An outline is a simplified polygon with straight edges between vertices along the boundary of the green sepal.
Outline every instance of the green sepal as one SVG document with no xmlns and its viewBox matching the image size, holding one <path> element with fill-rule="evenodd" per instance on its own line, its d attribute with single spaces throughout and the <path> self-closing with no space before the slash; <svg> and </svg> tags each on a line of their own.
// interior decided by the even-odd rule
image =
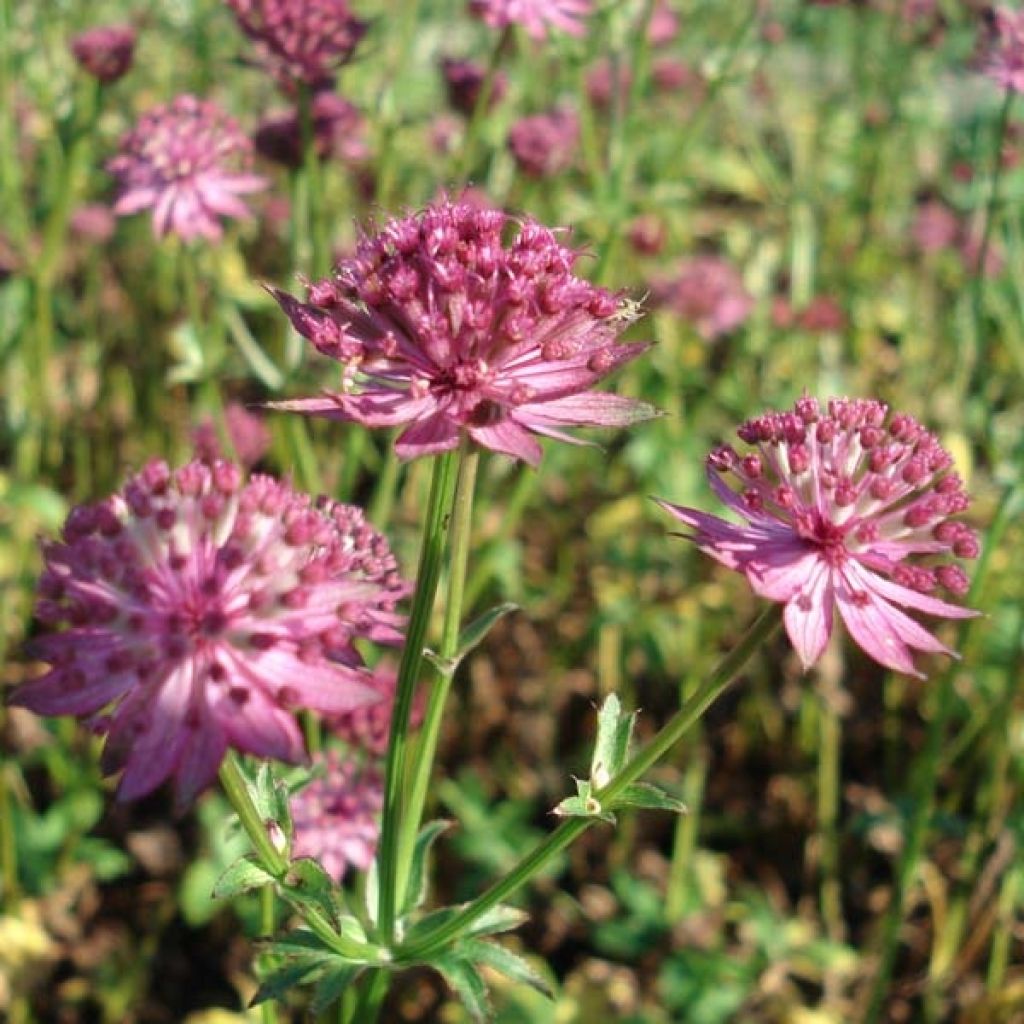
<svg viewBox="0 0 1024 1024">
<path fill-rule="evenodd" d="M 597 735 L 591 764 L 590 779 L 595 789 L 603 788 L 625 766 L 636 718 L 636 712 L 625 713 L 617 696 L 613 693 L 607 696 L 598 713 Z"/>
<path fill-rule="evenodd" d="M 600 802 L 592 795 L 594 787 L 590 780 L 576 779 L 577 795 L 562 800 L 551 812 L 561 817 L 577 817 L 594 818 L 615 824 L 615 815 L 604 808 Z"/>
<path fill-rule="evenodd" d="M 310 1005 L 310 1011 L 314 1016 L 318 1016 L 341 997 L 349 986 L 354 983 L 364 968 L 360 965 L 340 965 L 329 970 L 327 974 L 319 980 L 314 991 Z"/>
<path fill-rule="evenodd" d="M 486 984 L 480 972 L 473 963 L 455 954 L 448 952 L 434 959 L 431 964 L 443 977 L 461 1001 L 472 1019 L 479 1024 L 485 1024 L 493 1018 L 493 1012 L 489 998 Z"/>
<path fill-rule="evenodd" d="M 255 856 L 250 854 L 240 858 L 230 865 L 220 876 L 214 886 L 212 893 L 213 899 L 226 899 L 274 883 L 276 878 L 255 862 Z"/>
<path fill-rule="evenodd" d="M 432 845 L 439 836 L 453 825 L 451 821 L 439 819 L 427 823 L 420 831 L 415 843 L 404 896 L 400 913 L 405 914 L 420 907 L 425 901 L 428 891 L 427 879 L 428 877 L 427 866 Z"/>
<path fill-rule="evenodd" d="M 527 985 L 549 999 L 554 1000 L 554 992 L 545 980 L 530 965 L 526 960 L 517 954 L 498 944 L 480 939 L 472 939 L 459 942 L 456 946 L 457 952 L 475 964 L 488 967 L 513 981 Z"/>
<path fill-rule="evenodd" d="M 688 808 L 682 801 L 654 785 L 644 782 L 629 784 L 614 800 L 613 804 L 616 808 L 627 807 L 668 811 L 679 814 L 688 813 Z"/>
</svg>

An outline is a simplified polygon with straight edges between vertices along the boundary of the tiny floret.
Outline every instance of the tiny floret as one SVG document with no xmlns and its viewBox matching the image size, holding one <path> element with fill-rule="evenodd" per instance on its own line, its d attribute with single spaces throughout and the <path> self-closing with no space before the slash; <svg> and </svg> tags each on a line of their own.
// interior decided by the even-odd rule
<svg viewBox="0 0 1024 1024">
<path fill-rule="evenodd" d="M 106 166 L 117 182 L 116 215 L 128 215 L 150 209 L 155 236 L 175 235 L 185 241 L 197 238 L 216 240 L 222 235 L 220 217 L 245 218 L 250 212 L 239 196 L 265 189 L 266 180 L 248 172 L 252 158 L 252 146 L 233 118 L 229 117 L 214 103 L 186 94 L 147 112 L 121 140 L 119 152 Z"/>
<path fill-rule="evenodd" d="M 537 465 L 541 457 L 537 434 L 568 440 L 566 426 L 625 426 L 656 414 L 650 406 L 629 398 L 590 390 L 594 384 L 645 350 L 646 345 L 618 343 L 618 335 L 634 317 L 633 308 L 622 299 L 573 275 L 576 253 L 561 244 L 550 230 L 529 219 L 517 222 L 498 210 L 444 200 L 416 214 L 393 220 L 358 244 L 356 255 L 339 263 L 333 276 L 310 285 L 306 304 L 279 290 L 273 293 L 297 330 L 321 352 L 344 365 L 341 390 L 319 397 L 276 403 L 276 407 L 379 427 L 405 426 L 396 444 L 399 457 L 408 458 L 455 449 L 465 434 L 481 446 Z"/>
<path fill-rule="evenodd" d="M 832 399 L 823 411 L 815 399 L 803 397 L 790 412 L 766 414 L 743 425 L 737 435 L 752 449 L 743 455 L 730 445 L 712 451 L 707 460 L 708 479 L 719 497 L 745 521 L 741 526 L 697 510 L 658 502 L 693 531 L 687 535 L 702 550 L 730 568 L 744 573 L 756 594 L 785 604 L 784 620 L 788 635 L 806 669 L 819 659 L 830 638 L 836 607 L 854 641 L 874 660 L 894 670 L 920 676 L 913 659 L 915 652 L 954 654 L 902 609 L 953 619 L 972 617 L 977 613 L 935 596 L 943 590 L 958 598 L 967 593 L 967 575 L 952 559 L 973 559 L 979 554 L 979 540 L 968 526 L 954 518 L 965 511 L 969 501 L 949 455 L 936 438 L 908 415 L 889 415 L 886 405 L 875 400 Z"/>
<path fill-rule="evenodd" d="M 294 763 L 304 756 L 303 740 L 293 712 L 300 707 L 335 716 L 383 699 L 355 644 L 359 639 L 397 646 L 403 621 L 395 606 L 408 592 L 385 538 L 367 524 L 360 509 L 300 494 L 271 477 L 257 475 L 245 482 L 241 470 L 230 462 L 192 462 L 176 470 L 154 460 L 109 499 L 72 510 L 60 541 L 46 545 L 36 615 L 46 631 L 35 643 L 32 654 L 51 665 L 49 672 L 15 690 L 12 701 L 43 715 L 79 715 L 107 737 L 102 764 L 109 773 L 123 769 L 118 797 L 133 800 L 174 777 L 177 807 L 185 807 L 214 778 L 227 748 Z"/>
</svg>

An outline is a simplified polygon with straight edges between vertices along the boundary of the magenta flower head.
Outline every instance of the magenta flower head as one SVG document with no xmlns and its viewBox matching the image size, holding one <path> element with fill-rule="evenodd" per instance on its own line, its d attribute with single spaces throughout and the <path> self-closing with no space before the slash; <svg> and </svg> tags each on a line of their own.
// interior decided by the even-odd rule
<svg viewBox="0 0 1024 1024">
<path fill-rule="evenodd" d="M 267 476 L 254 476 L 247 484 L 235 464 L 192 462 L 172 472 L 164 462 L 153 461 L 108 500 L 74 509 L 63 528 L 63 540 L 46 546 L 36 616 L 49 632 L 36 642 L 33 653 L 52 666 L 46 674 L 19 687 L 12 701 L 40 714 L 82 716 L 107 736 L 102 765 L 109 772 L 123 769 L 118 796 L 125 800 L 143 796 L 171 776 L 176 782 L 176 805 L 183 808 L 214 778 L 227 747 L 292 763 L 304 757 L 303 739 L 292 713 L 302 707 L 333 716 L 382 699 L 354 643 L 361 639 L 391 645 L 400 644 L 402 621 L 395 604 L 409 592 L 385 539 L 366 523 L 359 508 L 310 498 Z"/>
<path fill-rule="evenodd" d="M 748 317 L 753 307 L 753 300 L 747 291 L 736 268 L 720 257 L 709 255 L 696 257 L 684 263 L 675 278 L 656 285 L 653 292 L 655 302 L 671 310 L 683 319 L 691 323 L 705 341 L 712 341 L 740 326 Z"/>
<path fill-rule="evenodd" d="M 132 66 L 136 41 L 136 31 L 129 25 L 118 24 L 106 26 L 98 26 L 80 33 L 73 38 L 70 45 L 72 54 L 82 69 L 103 84 L 113 83 L 125 75 Z"/>
<path fill-rule="evenodd" d="M 1018 93 L 1024 92 L 1024 10 L 1016 10 L 1006 7 L 1000 7 L 995 10 L 992 35 L 982 69 L 986 75 L 1006 90 Z"/>
<path fill-rule="evenodd" d="M 561 107 L 549 112 L 522 118 L 513 125 L 508 135 L 508 146 L 520 171 L 531 178 L 548 178 L 569 169 L 578 146 L 580 129 L 579 118 L 573 111 Z"/>
<path fill-rule="evenodd" d="M 255 44 L 268 69 L 283 88 L 292 92 L 300 84 L 316 91 L 333 87 L 337 67 L 347 62 L 369 26 L 354 15 L 347 0 L 226 0 L 241 28 Z"/>
<path fill-rule="evenodd" d="M 532 38 L 539 41 L 545 39 L 550 28 L 578 37 L 586 34 L 584 19 L 593 11 L 592 0 L 469 0 L 469 11 L 492 28 L 503 30 L 513 25 L 521 25 Z"/>
<path fill-rule="evenodd" d="M 378 427 L 405 426 L 397 442 L 397 454 L 404 459 L 455 449 L 465 433 L 481 446 L 537 465 L 542 454 L 534 433 L 570 440 L 563 428 L 582 425 L 624 426 L 656 415 L 652 407 L 632 399 L 589 390 L 598 381 L 648 348 L 617 343 L 617 335 L 634 317 L 634 308 L 614 295 L 572 275 L 576 253 L 560 244 L 552 232 L 529 218 L 517 223 L 500 211 L 444 200 L 409 216 L 390 221 L 378 233 L 361 239 L 354 257 L 340 262 L 333 276 L 310 286 L 307 304 L 279 290 L 273 292 L 296 329 L 320 351 L 344 364 L 341 391 L 313 398 L 275 403 L 275 407 Z"/>
<path fill-rule="evenodd" d="M 920 676 L 913 661 L 914 651 L 953 653 L 902 610 L 909 609 L 944 618 L 966 618 L 977 614 L 934 596 L 940 588 L 960 597 L 967 591 L 967 576 L 947 557 L 974 558 L 979 554 L 978 539 L 969 527 L 951 518 L 965 510 L 969 502 L 949 455 L 935 438 L 908 415 L 886 417 L 887 406 L 874 400 L 832 399 L 823 413 L 816 400 L 804 396 L 789 413 L 769 413 L 742 425 L 737 435 L 755 450 L 743 456 L 729 445 L 710 454 L 706 467 L 713 490 L 745 521 L 739 526 L 707 513 L 658 501 L 664 508 L 694 531 L 687 536 L 702 550 L 730 568 L 744 573 L 757 595 L 785 604 L 783 622 L 805 669 L 821 657 L 831 634 L 836 607 L 854 640 L 871 658 L 894 670 Z"/>
<path fill-rule="evenodd" d="M 324 773 L 295 794 L 290 805 L 294 828 L 293 856 L 316 859 L 327 873 L 340 882 L 349 866 L 361 871 L 369 870 L 374 858 L 380 831 L 379 817 L 383 804 L 383 776 L 373 764 L 361 765 L 354 760 L 342 760 L 334 750 L 325 756 L 318 759 L 325 769 Z"/>
<path fill-rule="evenodd" d="M 151 208 L 155 236 L 174 235 L 187 242 L 198 237 L 216 241 L 222 233 L 219 217 L 245 218 L 250 212 L 238 196 L 263 190 L 267 181 L 248 172 L 252 156 L 251 145 L 234 120 L 213 103 L 190 95 L 180 95 L 168 104 L 149 110 L 121 140 L 119 154 L 106 165 L 117 182 L 118 196 L 113 212 L 125 216 Z"/>
<path fill-rule="evenodd" d="M 321 90 L 312 100 L 311 109 L 314 149 L 321 159 L 336 158 L 346 163 L 355 164 L 365 160 L 369 154 L 363 116 L 355 106 L 335 93 Z M 299 168 L 303 163 L 302 132 L 299 110 L 293 110 L 269 114 L 260 122 L 253 139 L 257 152 L 265 158 L 293 169 Z"/>
</svg>

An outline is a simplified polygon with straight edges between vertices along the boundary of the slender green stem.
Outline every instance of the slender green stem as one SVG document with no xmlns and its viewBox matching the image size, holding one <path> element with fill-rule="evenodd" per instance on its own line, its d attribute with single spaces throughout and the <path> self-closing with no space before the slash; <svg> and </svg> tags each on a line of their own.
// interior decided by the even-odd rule
<svg viewBox="0 0 1024 1024">
<path fill-rule="evenodd" d="M 444 531 L 455 488 L 457 453 L 449 452 L 435 458 L 419 562 L 416 585 L 403 652 L 399 667 L 387 756 L 381 833 L 378 855 L 380 881 L 379 892 L 378 927 L 384 942 L 389 945 L 394 942 L 398 875 L 398 846 L 402 815 L 405 809 L 402 791 L 405 781 L 409 720 L 415 690 L 423 662 L 423 647 L 437 589 L 444 549 Z"/>
<path fill-rule="evenodd" d="M 626 766 L 593 796 L 603 806 L 613 803 L 623 790 L 641 777 L 699 721 L 706 710 L 729 686 L 755 651 L 775 630 L 781 622 L 780 606 L 771 604 L 752 624 L 736 646 L 719 664 L 655 737 L 628 762 Z M 548 864 L 550 860 L 568 846 L 594 822 L 594 818 L 570 818 L 536 846 L 510 873 L 433 932 L 398 950 L 397 954 L 403 962 L 421 961 L 440 950 L 488 911 L 517 891 Z"/>
<path fill-rule="evenodd" d="M 307 192 L 307 229 L 309 233 L 310 253 L 309 273 L 315 278 L 327 272 L 329 256 L 327 234 L 328 221 L 324 207 L 323 171 L 318 153 L 313 108 L 313 93 L 307 85 L 301 85 L 299 93 L 299 114 L 303 167 Z"/>
<path fill-rule="evenodd" d="M 267 884 L 259 892 L 261 917 L 260 932 L 263 937 L 271 937 L 274 933 L 275 927 L 274 900 L 275 894 L 273 884 Z M 272 1000 L 266 1000 L 260 1007 L 262 1024 L 277 1024 L 278 1018 L 276 1003 Z"/>
<path fill-rule="evenodd" d="M 457 651 L 472 527 L 472 512 L 475 483 L 480 456 L 478 449 L 464 450 L 461 456 L 449 536 L 451 559 L 446 607 L 439 652 L 442 662 L 454 657 Z M 404 893 L 413 850 L 424 811 L 426 796 L 438 742 L 445 705 L 454 676 L 454 671 L 438 671 L 431 689 L 413 763 L 410 793 L 399 835 L 398 876 L 398 890 L 400 897 Z"/>
<path fill-rule="evenodd" d="M 690 740 L 690 759 L 685 772 L 682 788 L 682 798 L 688 812 L 677 816 L 672 855 L 666 889 L 665 913 L 667 922 L 671 924 L 678 920 L 685 910 L 693 868 L 693 861 L 699 835 L 704 787 L 708 766 L 707 753 L 699 743 L 699 735 Z"/>
<path fill-rule="evenodd" d="M 841 725 L 832 694 L 819 692 L 817 812 L 820 847 L 821 909 L 827 935 L 834 941 L 840 941 L 843 933 L 843 922 L 839 873 L 839 846 L 837 830 L 838 821 L 841 743 Z"/>
<path fill-rule="evenodd" d="M 0 906 L 9 910 L 15 906 L 19 896 L 18 872 L 10 777 L 13 765 L 0 765 L 0 881 L 2 885 L 0 896 Z"/>
<path fill-rule="evenodd" d="M 359 997 L 353 1019 L 353 1024 L 375 1024 L 378 1018 L 389 987 L 389 976 L 386 970 L 378 970 L 364 977 L 364 983 L 360 986 Z"/>
</svg>

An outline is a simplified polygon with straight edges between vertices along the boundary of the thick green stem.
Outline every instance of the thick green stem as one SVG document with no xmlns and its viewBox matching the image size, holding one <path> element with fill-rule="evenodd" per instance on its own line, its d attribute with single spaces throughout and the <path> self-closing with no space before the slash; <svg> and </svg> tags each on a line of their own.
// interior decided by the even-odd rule
<svg viewBox="0 0 1024 1024">
<path fill-rule="evenodd" d="M 610 805 L 630 785 L 640 778 L 699 721 L 706 710 L 729 686 L 755 651 L 775 630 L 781 622 L 780 606 L 772 604 L 758 617 L 734 648 L 651 741 L 630 760 L 624 768 L 592 796 L 603 806 Z M 404 962 L 423 961 L 441 949 L 487 912 L 521 888 L 596 820 L 590 817 L 570 818 L 536 846 L 509 874 L 432 933 L 398 950 L 397 955 Z"/>
<path fill-rule="evenodd" d="M 477 449 L 462 452 L 449 535 L 451 558 L 447 599 L 439 655 L 442 662 L 452 659 L 457 652 L 472 528 L 472 512 L 475 483 L 480 455 Z M 425 807 L 427 791 L 437 747 L 445 705 L 454 676 L 454 671 L 439 671 L 432 686 L 413 764 L 410 795 L 403 819 L 399 839 L 398 872 L 398 890 L 400 897 L 405 890 L 413 850 Z"/>
<path fill-rule="evenodd" d="M 444 532 L 455 488 L 457 453 L 449 452 L 435 458 L 414 595 L 402 658 L 399 666 L 387 757 L 381 834 L 378 853 L 379 877 L 378 927 L 382 940 L 389 945 L 394 941 L 398 883 L 398 845 L 402 818 L 405 808 L 402 791 L 405 782 L 409 721 L 415 689 L 421 673 L 424 643 L 438 585 L 444 549 Z"/>
</svg>

